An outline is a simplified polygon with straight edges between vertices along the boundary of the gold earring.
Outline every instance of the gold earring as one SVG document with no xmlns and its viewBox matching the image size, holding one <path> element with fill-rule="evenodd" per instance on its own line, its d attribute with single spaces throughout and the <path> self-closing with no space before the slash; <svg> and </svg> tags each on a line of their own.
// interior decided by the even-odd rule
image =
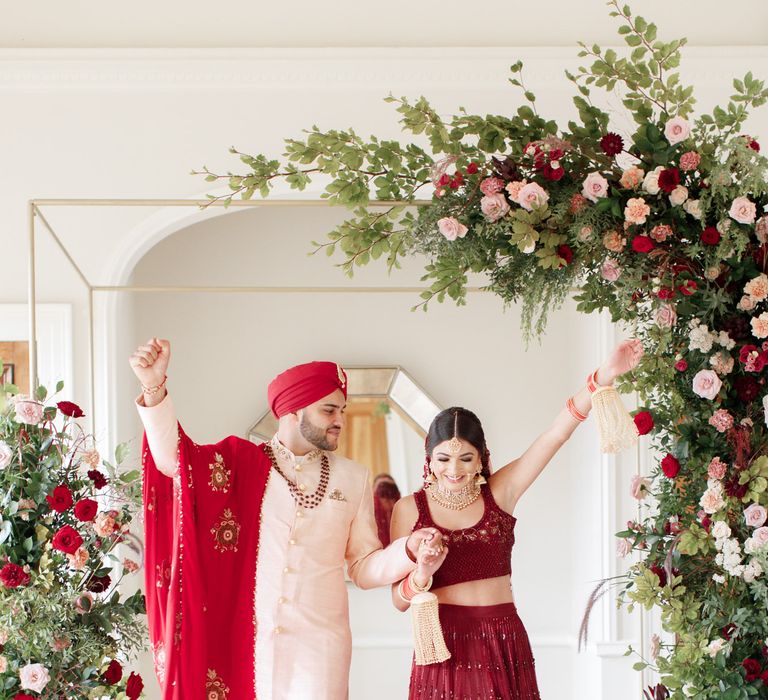
<svg viewBox="0 0 768 700">
<path fill-rule="evenodd" d="M 427 475 L 426 481 L 429 483 L 434 483 L 438 480 L 437 479 L 435 475 L 434 472 L 430 471 L 428 477 Z"/>
<path fill-rule="evenodd" d="M 479 486 L 487 483 L 487 481 L 481 472 L 477 472 L 475 478 L 476 484 Z"/>
</svg>

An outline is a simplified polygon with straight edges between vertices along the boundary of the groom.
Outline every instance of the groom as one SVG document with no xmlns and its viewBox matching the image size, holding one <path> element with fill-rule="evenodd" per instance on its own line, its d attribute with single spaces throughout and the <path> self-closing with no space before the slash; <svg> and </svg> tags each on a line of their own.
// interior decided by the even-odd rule
<svg viewBox="0 0 768 700">
<path fill-rule="evenodd" d="M 289 369 L 270 382 L 267 399 L 280 424 L 276 436 L 260 446 L 232 436 L 214 445 L 196 445 L 181 430 L 165 384 L 170 355 L 169 341 L 153 339 L 133 353 L 129 361 L 143 388 L 137 406 L 146 431 L 143 452 L 146 543 L 146 592 L 151 641 L 164 700 L 189 700 L 204 697 L 219 700 L 342 700 L 347 697 L 351 646 L 344 561 L 352 581 L 362 589 L 386 585 L 405 577 L 412 569 L 420 543 L 439 546 L 439 533 L 430 529 L 417 531 L 383 549 L 377 537 L 368 469 L 334 453 L 343 427 L 347 388 L 345 372 L 333 362 L 314 362 Z"/>
</svg>

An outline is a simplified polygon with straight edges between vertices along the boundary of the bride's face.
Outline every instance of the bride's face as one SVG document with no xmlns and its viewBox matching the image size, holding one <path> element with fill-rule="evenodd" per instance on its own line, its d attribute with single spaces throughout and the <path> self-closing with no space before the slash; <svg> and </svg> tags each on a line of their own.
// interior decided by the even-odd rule
<svg viewBox="0 0 768 700">
<path fill-rule="evenodd" d="M 460 448 L 456 451 L 451 451 L 449 441 L 445 441 L 437 445 L 432 452 L 430 467 L 437 480 L 438 484 L 446 491 L 458 491 L 466 487 L 482 467 L 479 453 L 475 447 L 465 440 L 461 440 Z"/>
</svg>

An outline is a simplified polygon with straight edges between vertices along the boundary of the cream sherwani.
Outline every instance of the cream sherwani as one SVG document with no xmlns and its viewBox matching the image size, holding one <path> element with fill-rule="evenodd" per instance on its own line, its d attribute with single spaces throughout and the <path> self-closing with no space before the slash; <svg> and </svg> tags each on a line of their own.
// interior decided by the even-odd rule
<svg viewBox="0 0 768 700">
<path fill-rule="evenodd" d="M 369 473 L 364 466 L 329 452 L 330 479 L 324 500 L 314 510 L 298 507 L 284 479 L 273 469 L 269 477 L 263 501 L 258 565 L 256 575 L 256 632 L 255 657 L 257 700 L 342 700 L 348 696 L 348 679 L 351 654 L 351 637 L 344 569 L 345 561 L 351 580 L 361 588 L 383 586 L 405 577 L 414 567 L 405 549 L 406 538 L 401 538 L 383 550 L 377 535 Z M 152 409 L 137 403 L 151 453 L 158 468 L 166 474 L 175 471 L 178 434 L 175 410 L 169 396 Z M 312 494 L 320 481 L 321 450 L 297 458 L 274 437 L 270 443 L 283 473 Z"/>
</svg>

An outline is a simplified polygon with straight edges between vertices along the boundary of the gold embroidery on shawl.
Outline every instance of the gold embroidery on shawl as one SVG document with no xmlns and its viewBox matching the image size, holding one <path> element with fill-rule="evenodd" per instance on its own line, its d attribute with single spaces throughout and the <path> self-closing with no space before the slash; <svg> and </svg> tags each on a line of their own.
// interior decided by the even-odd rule
<svg viewBox="0 0 768 700">
<path fill-rule="evenodd" d="M 183 617 L 181 611 L 178 611 L 176 615 L 175 624 L 174 639 L 174 643 L 176 647 L 180 646 L 182 634 L 182 623 Z"/>
<path fill-rule="evenodd" d="M 226 508 L 221 516 L 218 524 L 211 528 L 211 533 L 214 537 L 214 548 L 220 552 L 232 551 L 236 552 L 239 535 L 241 526 L 237 522 L 231 510 Z"/>
<path fill-rule="evenodd" d="M 170 584 L 171 576 L 171 568 L 167 560 L 163 560 L 161 564 L 156 564 L 156 588 L 164 588 Z"/>
<path fill-rule="evenodd" d="M 226 493 L 229 491 L 231 475 L 231 470 L 227 468 L 222 457 L 219 453 L 215 453 L 214 457 L 216 462 L 209 464 L 210 476 L 210 486 L 212 491 Z"/>
<path fill-rule="evenodd" d="M 162 640 L 152 647 L 152 650 L 156 674 L 160 683 L 164 682 L 166 674 L 166 658 L 165 647 Z"/>
<path fill-rule="evenodd" d="M 230 691 L 216 671 L 212 669 L 208 669 L 207 673 L 206 688 L 205 686 L 207 700 L 227 700 L 229 695 Z"/>
</svg>

